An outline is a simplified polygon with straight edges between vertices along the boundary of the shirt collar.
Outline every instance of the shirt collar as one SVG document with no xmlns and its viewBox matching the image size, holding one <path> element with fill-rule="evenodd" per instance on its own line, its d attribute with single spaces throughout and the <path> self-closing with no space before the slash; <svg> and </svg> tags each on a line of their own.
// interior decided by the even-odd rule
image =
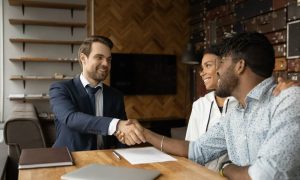
<svg viewBox="0 0 300 180">
<path fill-rule="evenodd" d="M 273 89 L 272 87 L 274 86 L 275 82 L 274 78 L 272 77 L 270 77 L 266 79 L 260 83 L 256 86 L 248 93 L 247 98 L 250 98 L 258 100 L 262 98 L 262 96 L 263 96 L 269 91 L 271 90 L 269 89 Z"/>
<path fill-rule="evenodd" d="M 80 75 L 80 80 L 83 86 L 84 87 L 85 87 L 90 84 L 88 80 L 84 77 L 82 73 Z M 103 83 L 102 82 L 98 83 L 95 87 L 96 87 L 100 86 L 102 90 L 103 88 Z"/>
</svg>

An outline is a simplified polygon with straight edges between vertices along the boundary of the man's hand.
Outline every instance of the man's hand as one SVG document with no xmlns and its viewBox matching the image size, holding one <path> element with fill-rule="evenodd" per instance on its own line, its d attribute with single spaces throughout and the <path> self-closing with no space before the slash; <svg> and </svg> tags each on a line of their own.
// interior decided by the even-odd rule
<svg viewBox="0 0 300 180">
<path fill-rule="evenodd" d="M 145 138 L 143 134 L 143 127 L 139 124 L 137 120 L 128 120 L 126 121 L 119 121 L 118 125 L 117 126 L 117 131 L 115 134 L 115 135 L 118 139 L 120 142 L 125 143 L 128 145 L 141 144 L 139 143 L 146 142 Z"/>
<path fill-rule="evenodd" d="M 295 81 L 290 80 L 286 80 L 281 77 L 278 78 L 278 83 L 274 90 L 273 91 L 273 95 L 275 96 L 279 95 L 282 90 L 283 92 L 283 90 L 293 86 L 300 86 L 300 83 Z"/>
<path fill-rule="evenodd" d="M 116 131 L 116 133 L 114 134 L 119 141 L 124 144 L 125 144 L 125 140 L 124 135 L 125 137 L 124 133 L 123 133 L 120 131 Z"/>
</svg>

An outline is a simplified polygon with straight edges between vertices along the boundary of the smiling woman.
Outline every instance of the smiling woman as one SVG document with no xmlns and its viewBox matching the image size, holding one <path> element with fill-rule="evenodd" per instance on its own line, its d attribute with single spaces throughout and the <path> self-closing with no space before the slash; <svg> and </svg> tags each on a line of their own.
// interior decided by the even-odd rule
<svg viewBox="0 0 300 180">
<path fill-rule="evenodd" d="M 217 64 L 220 58 L 217 55 L 209 53 L 205 53 L 202 59 L 201 67 L 199 71 L 200 75 L 201 76 L 207 90 L 215 90 L 217 86 L 217 83 L 216 62 Z"/>
<path fill-rule="evenodd" d="M 217 68 L 220 58 L 219 46 L 213 45 L 205 50 L 201 63 L 201 66 L 199 70 L 199 74 L 204 82 L 206 89 L 212 91 L 194 102 L 191 114 L 188 125 L 186 136 L 186 140 L 194 141 L 200 137 L 205 134 L 208 129 L 218 122 L 220 117 L 224 115 L 232 108 L 238 103 L 233 97 L 223 98 L 216 96 L 214 91 L 217 87 L 218 83 Z M 227 154 L 217 159 L 206 164 L 207 168 L 217 171 L 219 167 L 222 162 L 227 160 Z"/>
</svg>

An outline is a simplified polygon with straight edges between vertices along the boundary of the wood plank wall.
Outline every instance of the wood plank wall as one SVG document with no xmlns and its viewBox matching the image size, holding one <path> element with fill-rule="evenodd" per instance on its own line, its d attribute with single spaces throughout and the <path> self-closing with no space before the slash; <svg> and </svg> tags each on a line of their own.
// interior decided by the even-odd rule
<svg viewBox="0 0 300 180">
<path fill-rule="evenodd" d="M 188 15 L 188 10 L 189 4 L 187 0 L 125 0 L 111 0 L 101 1 L 95 0 L 94 9 L 94 29 L 95 34 L 99 34 L 107 36 L 112 39 L 115 45 L 112 52 L 133 53 L 173 54 L 177 55 L 177 95 L 145 96 L 125 96 L 126 111 L 129 118 L 147 119 L 150 118 L 161 119 L 184 118 L 189 114 L 189 109 L 187 82 L 187 67 L 180 62 L 181 55 L 186 46 L 189 34 Z M 109 78 L 107 82 L 109 85 Z"/>
</svg>

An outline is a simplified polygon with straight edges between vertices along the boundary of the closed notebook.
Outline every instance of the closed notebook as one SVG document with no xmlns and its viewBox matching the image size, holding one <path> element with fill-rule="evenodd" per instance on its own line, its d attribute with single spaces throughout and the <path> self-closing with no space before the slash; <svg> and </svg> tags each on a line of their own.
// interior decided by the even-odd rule
<svg viewBox="0 0 300 180">
<path fill-rule="evenodd" d="M 24 149 L 22 150 L 19 161 L 19 169 L 37 168 L 44 167 L 62 166 L 73 165 L 73 160 L 71 155 L 67 147 L 62 147 L 64 148 L 44 148 Z"/>
<path fill-rule="evenodd" d="M 107 165 L 95 164 L 91 164 L 86 166 L 85 166 L 74 171 L 68 173 L 62 176 L 61 177 L 62 180 L 111 180 L 119 180 L 117 179 L 124 180 L 152 180 L 156 178 L 161 174 L 158 170 L 150 170 L 134 168 L 120 167 Z"/>
</svg>

